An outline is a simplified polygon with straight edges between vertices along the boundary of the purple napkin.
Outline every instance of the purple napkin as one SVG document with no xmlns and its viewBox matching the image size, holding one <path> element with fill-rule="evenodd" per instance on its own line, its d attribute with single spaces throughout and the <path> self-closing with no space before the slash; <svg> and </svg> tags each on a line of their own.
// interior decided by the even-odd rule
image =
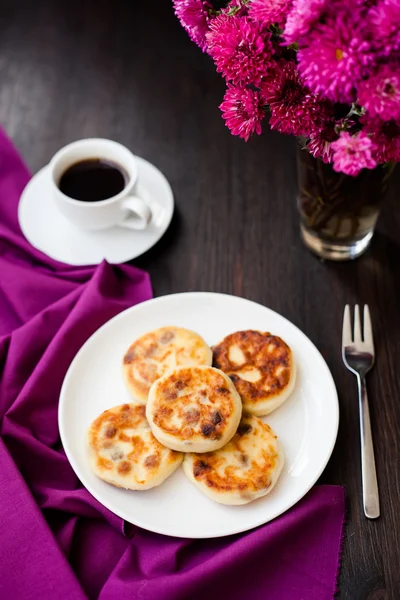
<svg viewBox="0 0 400 600">
<path fill-rule="evenodd" d="M 104 322 L 122 310 L 152 296 L 148 274 L 128 266 L 113 267 L 105 262 L 98 267 L 75 268 L 55 262 L 32 248 L 22 237 L 17 220 L 18 199 L 29 178 L 29 173 L 7 138 L 0 132 L 0 439 L 0 599 L 83 600 L 87 598 L 161 600 L 241 598 L 248 600 L 329 600 L 335 593 L 345 507 L 343 487 L 317 485 L 296 507 L 269 524 L 241 535 L 211 540 L 189 540 L 163 537 L 126 524 L 95 501 L 81 485 L 64 455 L 58 434 L 57 411 L 59 390 L 68 365 L 84 341 Z"/>
</svg>

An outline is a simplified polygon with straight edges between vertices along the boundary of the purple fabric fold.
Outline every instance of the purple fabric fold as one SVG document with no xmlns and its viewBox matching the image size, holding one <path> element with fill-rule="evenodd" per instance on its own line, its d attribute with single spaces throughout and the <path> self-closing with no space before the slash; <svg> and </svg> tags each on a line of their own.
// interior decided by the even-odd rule
<svg viewBox="0 0 400 600">
<path fill-rule="evenodd" d="M 211 540 L 185 540 L 153 534 L 125 523 L 101 505 L 83 488 L 68 462 L 60 443 L 57 420 L 58 398 L 62 382 L 71 360 L 88 337 L 101 325 L 120 311 L 152 297 L 151 284 L 147 274 L 131 266 L 111 266 L 105 262 L 96 267 L 75 268 L 52 260 L 33 248 L 22 236 L 17 219 L 18 199 L 30 176 L 28 171 L 6 136 L 0 132 L 0 506 L 2 524 L 0 535 L 0 598 L 54 600 L 117 599 L 170 600 L 231 597 L 252 600 L 328 600 L 334 596 L 338 568 L 345 509 L 344 489 L 338 486 L 316 486 L 292 509 L 271 523 L 244 534 Z"/>
</svg>

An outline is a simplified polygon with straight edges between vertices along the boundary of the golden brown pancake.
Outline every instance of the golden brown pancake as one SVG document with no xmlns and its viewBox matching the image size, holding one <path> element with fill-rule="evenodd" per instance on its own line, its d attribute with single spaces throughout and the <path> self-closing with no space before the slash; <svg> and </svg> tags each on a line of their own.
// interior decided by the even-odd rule
<svg viewBox="0 0 400 600">
<path fill-rule="evenodd" d="M 235 433 L 241 417 L 242 405 L 240 398 L 234 386 L 229 378 L 219 370 L 206 366 L 180 367 L 155 382 L 150 390 L 146 410 L 146 415 L 155 436 L 161 443 L 177 451 L 190 452 L 206 452 L 220 448 L 230 440 Z"/>
<path fill-rule="evenodd" d="M 271 334 L 250 330 L 233 333 L 228 336 L 219 344 L 213 348 L 213 365 L 230 376 L 242 400 L 244 410 L 258 416 L 267 415 L 281 405 L 290 395 L 293 390 L 295 382 L 295 366 L 291 349 L 280 337 Z"/>
<path fill-rule="evenodd" d="M 219 450 L 204 454 L 186 453 L 183 464 L 184 472 L 192 483 L 201 491 L 211 499 L 223 504 L 236 505 L 248 503 L 269 493 L 275 485 L 283 468 L 284 457 L 276 436 L 270 427 L 255 416 L 247 414 L 243 416 L 237 432 L 228 444 Z"/>
<path fill-rule="evenodd" d="M 128 349 L 123 360 L 123 373 L 125 381 L 134 399 L 141 403 L 145 403 L 151 386 L 157 379 L 178 366 L 211 365 L 212 361 L 212 352 L 201 336 L 194 332 L 186 329 L 171 326 L 158 329 L 147 333 L 136 340 Z"/>
<path fill-rule="evenodd" d="M 89 454 L 91 468 L 98 477 L 115 486 L 133 490 L 147 490 L 160 484 L 175 471 L 182 461 L 183 455 L 161 445 L 153 435 L 145 416 L 145 406 L 130 404 L 124 404 L 105 411 L 91 424 L 88 432 Z"/>
</svg>

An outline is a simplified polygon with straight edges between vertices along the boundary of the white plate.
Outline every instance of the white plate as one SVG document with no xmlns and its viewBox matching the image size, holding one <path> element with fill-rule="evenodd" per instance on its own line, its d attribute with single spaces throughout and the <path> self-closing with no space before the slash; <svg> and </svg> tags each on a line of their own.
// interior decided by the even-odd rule
<svg viewBox="0 0 400 600">
<path fill-rule="evenodd" d="M 129 522 L 151 531 L 173 536 L 196 538 L 219 537 L 247 530 L 267 522 L 284 512 L 301 499 L 320 476 L 331 455 L 337 435 L 339 415 L 337 392 L 330 372 L 320 353 L 308 338 L 293 324 L 270 309 L 242 298 L 212 293 L 183 293 L 150 300 L 125 311 L 102 326 L 84 345 L 73 360 L 62 386 L 59 408 L 59 424 L 62 442 L 69 461 L 81 481 L 93 496 L 109 509 Z M 212 346 L 228 334 L 242 329 L 258 329 L 280 335 L 291 347 L 298 366 L 297 381 L 294 392 L 288 401 L 264 420 L 272 426 L 281 441 L 285 456 L 284 470 L 274 490 L 265 497 L 246 505 L 230 507 L 210 501 L 188 481 L 181 468 L 160 486 L 148 491 L 128 491 L 116 488 L 98 479 L 89 469 L 86 453 L 86 431 L 92 420 L 106 408 L 131 401 L 121 376 L 121 363 L 124 352 L 136 337 L 148 331 L 166 325 L 176 325 L 196 330 Z"/>
<path fill-rule="evenodd" d="M 118 226 L 102 231 L 86 231 L 77 228 L 60 213 L 53 202 L 47 166 L 34 175 L 25 188 L 21 196 L 18 209 L 18 220 L 23 233 L 32 245 L 55 260 L 74 265 L 86 265 L 99 264 L 105 259 L 111 263 L 122 263 L 138 257 L 155 245 L 165 232 L 169 225 L 173 214 L 174 206 L 173 194 L 170 185 L 162 173 L 148 161 L 136 156 L 138 168 L 139 188 L 141 195 L 147 198 L 151 206 L 153 199 L 164 209 L 157 220 L 152 222 L 144 231 L 135 231 Z"/>
</svg>

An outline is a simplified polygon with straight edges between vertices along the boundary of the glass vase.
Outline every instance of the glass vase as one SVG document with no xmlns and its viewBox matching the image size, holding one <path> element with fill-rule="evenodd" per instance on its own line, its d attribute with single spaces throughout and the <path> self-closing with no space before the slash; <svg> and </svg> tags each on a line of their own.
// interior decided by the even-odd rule
<svg viewBox="0 0 400 600">
<path fill-rule="evenodd" d="M 353 259 L 361 255 L 368 247 L 372 238 L 382 202 L 387 191 L 390 177 L 395 165 L 380 165 L 372 170 L 364 169 L 355 177 L 335 172 L 331 165 L 313 157 L 299 142 L 297 156 L 299 196 L 298 205 L 301 221 L 301 234 L 303 241 L 308 248 L 323 259 L 341 261 Z"/>
</svg>

